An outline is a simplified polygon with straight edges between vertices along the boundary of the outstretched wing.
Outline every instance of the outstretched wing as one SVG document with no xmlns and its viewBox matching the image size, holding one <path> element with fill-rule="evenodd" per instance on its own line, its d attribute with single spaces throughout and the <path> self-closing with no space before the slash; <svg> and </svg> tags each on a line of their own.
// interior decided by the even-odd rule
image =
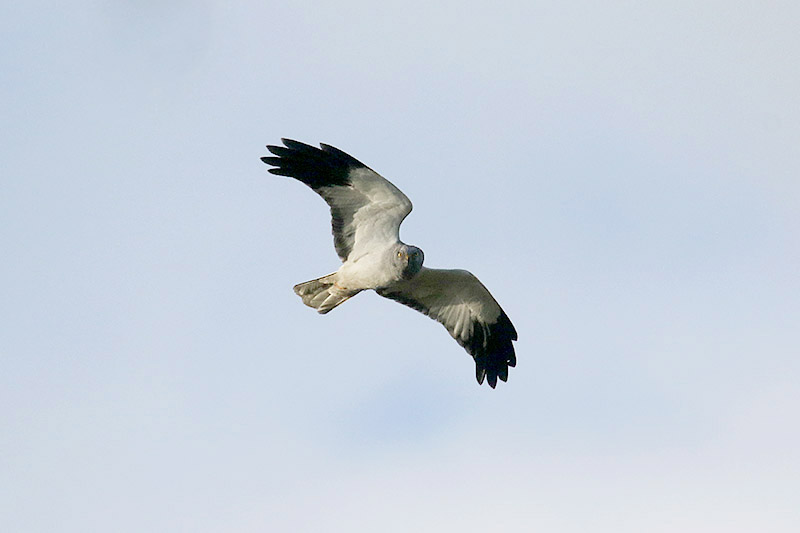
<svg viewBox="0 0 800 533">
<path fill-rule="evenodd" d="M 430 269 L 424 268 L 411 280 L 398 283 L 389 288 L 375 290 L 380 295 L 397 301 L 419 311 L 443 324 L 451 335 L 475 359 L 477 380 L 481 385 L 485 377 L 491 387 L 495 388 L 498 378 L 506 382 L 508 375 L 508 368 L 517 365 L 512 341 L 517 340 L 517 332 L 508 317 L 483 284 L 472 273 L 462 270 L 450 270 Z"/>
<path fill-rule="evenodd" d="M 412 209 L 411 201 L 393 184 L 351 156 L 332 146 L 321 144 L 321 149 L 297 141 L 282 139 L 284 146 L 267 146 L 268 150 L 277 157 L 261 157 L 262 162 L 277 168 L 269 168 L 270 173 L 292 177 L 306 184 L 323 197 L 330 207 L 335 249 L 343 262 L 351 256 L 356 257 L 376 246 L 381 246 L 399 240 L 399 226 Z"/>
</svg>

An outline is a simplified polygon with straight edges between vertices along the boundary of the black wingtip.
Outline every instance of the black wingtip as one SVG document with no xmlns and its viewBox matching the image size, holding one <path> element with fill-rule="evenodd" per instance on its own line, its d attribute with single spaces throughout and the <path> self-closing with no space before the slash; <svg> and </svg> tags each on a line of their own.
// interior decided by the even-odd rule
<svg viewBox="0 0 800 533">
<path fill-rule="evenodd" d="M 309 150 L 314 151 L 318 151 L 319 149 L 311 145 L 294 140 L 286 138 L 281 138 L 281 142 L 288 148 L 297 151 L 305 151 Z"/>
<path fill-rule="evenodd" d="M 505 383 L 508 379 L 508 368 L 516 366 L 516 358 L 513 343 L 517 338 L 517 332 L 505 313 L 503 310 L 495 323 L 488 325 L 488 333 L 474 337 L 474 343 L 465 347 L 475 360 L 476 368 L 476 376 L 478 383 L 482 385 L 484 378 L 492 389 L 496 388 L 498 378 Z"/>
<path fill-rule="evenodd" d="M 262 162 L 276 168 L 270 168 L 269 172 L 273 174 L 295 178 L 316 190 L 322 187 L 348 184 L 350 169 L 366 166 L 342 151 L 328 145 L 323 145 L 319 148 L 289 138 L 281 138 L 284 146 L 270 145 L 265 146 L 273 156 L 260 157 Z"/>
</svg>

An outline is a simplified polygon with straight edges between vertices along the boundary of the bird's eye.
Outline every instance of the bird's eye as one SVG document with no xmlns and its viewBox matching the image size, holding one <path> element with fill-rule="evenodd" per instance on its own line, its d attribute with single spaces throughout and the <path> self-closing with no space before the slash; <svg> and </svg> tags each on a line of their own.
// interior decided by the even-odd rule
<svg viewBox="0 0 800 533">
<path fill-rule="evenodd" d="M 400 258 L 402 257 L 402 252 L 400 251 L 397 252 L 397 257 Z"/>
</svg>

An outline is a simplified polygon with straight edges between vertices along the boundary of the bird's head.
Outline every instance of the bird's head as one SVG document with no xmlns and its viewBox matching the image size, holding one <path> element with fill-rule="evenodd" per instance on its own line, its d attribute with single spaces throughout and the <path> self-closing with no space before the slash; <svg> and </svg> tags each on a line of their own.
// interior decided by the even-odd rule
<svg viewBox="0 0 800 533">
<path fill-rule="evenodd" d="M 401 277 L 406 280 L 412 279 L 421 269 L 424 261 L 424 254 L 420 248 L 403 244 L 398 247 L 395 257 L 399 263 L 401 268 Z"/>
</svg>

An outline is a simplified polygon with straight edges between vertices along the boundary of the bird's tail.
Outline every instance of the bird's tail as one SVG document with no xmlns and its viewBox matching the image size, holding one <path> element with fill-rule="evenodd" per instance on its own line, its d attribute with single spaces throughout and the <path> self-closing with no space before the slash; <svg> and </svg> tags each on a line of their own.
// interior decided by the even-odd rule
<svg viewBox="0 0 800 533">
<path fill-rule="evenodd" d="M 320 314 L 324 314 L 330 311 L 359 292 L 340 288 L 335 284 L 337 274 L 333 273 L 314 280 L 309 281 L 295 285 L 293 289 L 296 294 L 302 298 L 304 304 L 317 310 Z"/>
</svg>

